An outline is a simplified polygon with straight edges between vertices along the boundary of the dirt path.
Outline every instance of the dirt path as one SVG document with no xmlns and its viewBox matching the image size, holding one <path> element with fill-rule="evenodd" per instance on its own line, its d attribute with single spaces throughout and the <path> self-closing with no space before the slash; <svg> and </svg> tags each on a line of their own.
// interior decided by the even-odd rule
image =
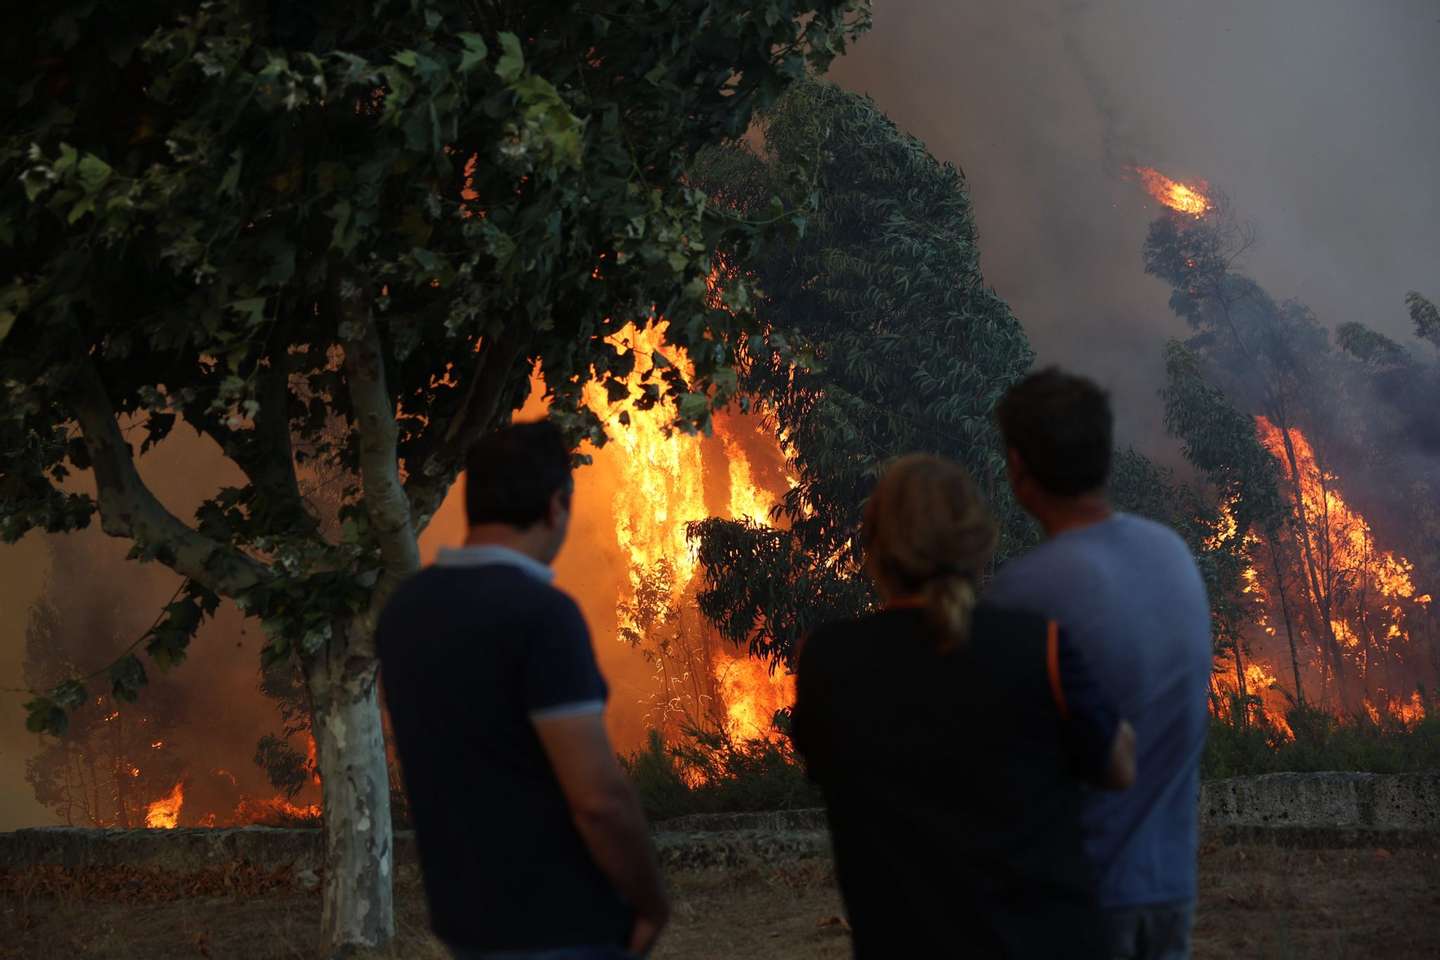
<svg viewBox="0 0 1440 960">
<path fill-rule="evenodd" d="M 1382 957 L 1386 960 L 1440 957 L 1440 850 L 1303 851 L 1247 846 L 1206 850 L 1201 859 L 1202 901 L 1196 933 L 1196 958 L 1321 958 Z M 0 896 L 0 957 L 126 960 L 194 960 L 287 960 L 311 957 L 319 904 L 315 895 L 201 896 L 145 904 L 111 886 L 89 896 L 82 888 L 59 895 Z M 850 954 L 827 862 L 810 861 L 776 867 L 691 872 L 675 875 L 676 919 L 655 960 L 838 960 Z M 407 960 L 441 960 L 447 955 L 425 932 L 424 904 L 417 884 L 411 879 L 396 889 L 401 935 L 390 955 Z"/>
</svg>

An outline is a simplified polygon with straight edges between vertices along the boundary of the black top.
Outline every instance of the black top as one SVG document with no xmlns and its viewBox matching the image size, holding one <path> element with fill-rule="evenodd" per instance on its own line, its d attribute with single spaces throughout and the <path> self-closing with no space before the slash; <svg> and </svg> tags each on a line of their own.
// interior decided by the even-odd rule
<svg viewBox="0 0 1440 960">
<path fill-rule="evenodd" d="M 531 715 L 599 710 L 607 695 L 580 611 L 569 597 L 514 565 L 428 567 L 399 588 L 381 615 L 377 637 L 385 693 L 414 821 L 433 928 L 438 937 L 457 947 L 492 950 L 623 944 L 632 926 L 632 912 L 595 865 L 572 821 L 568 806 L 534 728 Z"/>
<path fill-rule="evenodd" d="M 825 796 L 839 882 L 854 933 L 855 957 L 1100 957 L 1104 954 L 1091 870 L 1083 852 L 1081 826 L 1082 777 L 1100 778 L 1118 721 L 1077 656 L 1044 619 L 980 607 L 969 641 L 948 654 L 938 654 L 921 610 L 899 608 L 825 626 L 808 639 L 799 658 L 794 740 Z"/>
</svg>

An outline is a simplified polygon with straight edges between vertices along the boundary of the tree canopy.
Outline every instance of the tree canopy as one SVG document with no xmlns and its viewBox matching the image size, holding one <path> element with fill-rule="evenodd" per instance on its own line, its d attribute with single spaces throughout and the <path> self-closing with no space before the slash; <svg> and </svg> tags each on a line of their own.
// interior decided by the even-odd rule
<svg viewBox="0 0 1440 960">
<path fill-rule="evenodd" d="M 105 533 L 132 541 L 134 558 L 168 564 L 188 581 L 144 645 L 153 665 L 178 663 L 197 624 L 227 596 L 266 625 L 268 660 L 298 656 L 314 707 L 328 831 L 324 935 L 328 944 L 381 942 L 391 934 L 389 818 L 370 626 L 390 588 L 418 567 L 416 539 L 453 481 L 471 441 L 508 418 L 539 363 L 555 415 L 574 435 L 598 439 L 599 423 L 579 403 L 586 380 L 619 392 L 635 358 L 605 341 L 621 324 L 665 314 L 669 339 L 693 358 L 690 373 L 667 365 L 639 387 L 649 400 L 672 396 L 686 428 L 704 428 L 711 406 L 734 391 L 734 336 L 752 326 L 751 284 L 742 277 L 715 294 L 706 283 L 718 246 L 743 254 L 767 230 L 793 222 L 778 201 L 744 219 L 717 205 L 684 177 L 696 150 L 747 131 L 752 116 L 808 70 L 822 70 L 869 16 L 862 1 L 606 0 L 589 4 L 385 0 L 296 4 L 219 0 L 184 9 L 156 0 L 119 4 L 67 0 L 0 13 L 0 92 L 12 106 L 0 145 L 0 388 L 0 535 L 11 541 L 31 530 L 72 531 L 98 516 Z M 183 422 L 239 468 L 244 480 L 214 492 L 191 519 L 176 516 L 143 481 L 135 460 Z M 31 728 L 56 731 L 88 692 L 72 677 L 30 703 Z M 114 694 L 128 698 L 146 681 L 144 662 L 129 654 L 109 672 Z M 333 514 L 305 489 L 320 474 L 331 478 Z"/>
<path fill-rule="evenodd" d="M 728 261 L 737 275 L 752 275 L 766 294 L 756 311 L 763 332 L 748 338 L 742 358 L 742 390 L 772 418 L 798 476 L 773 527 L 709 520 L 695 528 L 710 585 L 700 604 L 724 635 L 775 661 L 787 658 L 799 637 L 819 620 L 864 609 L 871 591 L 860 571 L 857 537 L 863 505 L 880 470 L 891 457 L 910 451 L 938 452 L 966 465 L 1001 513 L 1011 545 L 1025 536 L 1003 481 L 1003 454 L 991 413 L 1002 393 L 1031 365 L 1032 353 L 1022 328 L 1003 300 L 983 282 L 973 210 L 961 171 L 936 160 L 919 140 L 901 133 L 871 100 L 815 81 L 795 88 L 760 122 L 764 145 L 713 151 L 697 169 L 697 180 L 743 213 L 776 194 L 797 205 L 809 192 L 816 201 L 799 241 L 760 247 Z"/>
</svg>

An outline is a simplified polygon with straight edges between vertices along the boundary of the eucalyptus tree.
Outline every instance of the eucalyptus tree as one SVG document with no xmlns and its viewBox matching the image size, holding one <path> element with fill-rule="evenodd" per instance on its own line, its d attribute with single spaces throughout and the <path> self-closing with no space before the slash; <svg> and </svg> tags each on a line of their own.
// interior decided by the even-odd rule
<svg viewBox="0 0 1440 960">
<path fill-rule="evenodd" d="M 816 199 L 802 238 L 728 258 L 733 273 L 755 277 L 767 295 L 756 309 L 764 334 L 748 337 L 741 367 L 742 389 L 774 421 L 797 476 L 771 527 L 707 520 L 693 529 L 710 585 L 700 605 L 725 636 L 776 662 L 789 658 L 799 637 L 819 620 L 860 611 L 872 598 L 859 566 L 858 530 L 865 500 L 885 461 L 904 452 L 929 450 L 965 463 L 1005 519 L 1006 545 L 1012 546 L 1028 535 L 1003 482 L 1003 453 L 991 412 L 1002 394 L 1030 366 L 1033 355 L 1024 332 L 1004 301 L 984 283 L 972 204 L 961 171 L 936 160 L 919 140 L 900 132 L 872 101 L 822 81 L 797 86 L 760 122 L 763 144 L 713 151 L 697 169 L 697 181 L 743 213 L 778 195 L 795 205 L 808 195 Z"/>
<path fill-rule="evenodd" d="M 1409 632 L 1400 622 L 1425 615 L 1412 603 L 1382 603 L 1382 566 L 1396 561 L 1372 547 L 1372 522 L 1349 509 L 1333 509 L 1345 500 L 1363 504 L 1367 515 L 1389 530 L 1383 540 L 1429 552 L 1422 525 L 1407 519 L 1423 512 L 1434 462 L 1413 453 L 1437 436 L 1428 413 L 1437 395 L 1421 361 L 1400 345 L 1356 323 L 1340 323 L 1333 338 L 1312 311 L 1296 301 L 1278 301 L 1238 267 L 1252 237 L 1222 204 L 1204 217 L 1167 214 L 1153 222 L 1144 250 L 1146 271 L 1172 283 L 1171 306 L 1195 331 L 1183 348 L 1172 348 L 1170 370 L 1184 369 L 1187 379 L 1208 384 L 1217 399 L 1241 414 L 1230 443 L 1216 445 L 1217 457 L 1251 458 L 1256 417 L 1265 417 L 1274 456 L 1285 465 L 1277 477 L 1288 503 L 1272 522 L 1254 527 L 1269 552 L 1260 569 L 1274 574 L 1296 675 L 1296 699 L 1303 699 L 1294 640 L 1297 630 L 1306 630 L 1319 649 L 1344 712 L 1358 712 L 1360 695 L 1378 695 L 1381 704 L 1394 695 L 1391 678 L 1398 666 L 1414 677 Z M 1420 339 L 1436 326 L 1426 299 L 1412 293 L 1407 299 Z"/>
<path fill-rule="evenodd" d="M 313 708 L 327 832 L 322 937 L 329 950 L 381 943 L 393 934 L 393 853 L 371 626 L 389 591 L 419 566 L 416 539 L 456 477 L 467 445 L 510 415 L 540 364 L 554 414 L 577 438 L 600 431 L 579 400 L 587 379 L 619 392 L 634 360 L 604 340 L 620 324 L 665 313 L 671 341 L 689 350 L 694 370 L 664 369 L 642 387 L 649 398 L 672 397 L 691 430 L 730 392 L 734 334 L 751 324 L 751 285 L 741 277 L 713 296 L 706 282 L 717 245 L 744 253 L 766 225 L 721 210 L 683 176 L 698 148 L 744 134 L 753 115 L 808 70 L 822 69 L 869 16 L 862 0 L 601 0 L 585 5 L 455 0 L 165 3 L 62 0 L 42 7 L 8 5 L 0 16 L 0 92 L 10 106 L 0 145 L 0 515 L 0 534 L 11 541 L 31 530 L 73 531 L 97 516 L 105 533 L 131 541 L 133 558 L 168 565 L 186 584 L 143 643 L 151 664 L 177 664 L 198 623 L 226 596 L 265 625 L 265 659 L 298 658 Z M 136 460 L 181 423 L 207 438 L 243 479 L 210 495 L 192 519 L 176 515 L 145 483 Z M 84 682 L 69 678 L 29 703 L 31 728 L 54 731 L 89 697 Z M 323 517 L 300 483 L 316 469 L 342 476 L 337 517 Z M 145 662 L 129 652 L 108 671 L 114 695 L 133 698 L 146 680 Z M 791 221 L 771 206 L 763 219 L 774 227 Z"/>
<path fill-rule="evenodd" d="M 1214 385 L 1219 401 L 1243 411 L 1241 428 L 1254 433 L 1252 414 L 1263 415 L 1277 430 L 1287 468 L 1290 521 L 1282 526 L 1295 535 L 1299 586 L 1304 602 L 1298 609 L 1329 662 L 1344 707 L 1353 710 L 1345 647 L 1335 625 L 1343 591 L 1342 576 L 1331 561 L 1331 517 L 1310 510 L 1303 487 L 1305 470 L 1295 437 L 1303 424 L 1322 483 L 1330 482 L 1342 399 L 1332 387 L 1339 373 L 1326 330 L 1308 308 L 1297 301 L 1276 301 L 1261 285 L 1237 269 L 1254 240 L 1252 231 L 1238 224 L 1223 197 L 1213 211 L 1201 217 L 1167 213 L 1153 221 L 1144 249 L 1145 271 L 1172 284 L 1171 308 L 1196 331 L 1186 343 L 1185 370 Z M 1181 356 L 1171 349 L 1171 364 Z"/>
<path fill-rule="evenodd" d="M 1165 349 L 1166 382 L 1162 392 L 1167 430 L 1180 441 L 1185 457 L 1211 486 L 1215 506 L 1206 509 L 1191 491 L 1170 490 L 1165 499 L 1194 504 L 1187 512 L 1197 520 L 1177 524 L 1197 557 L 1209 594 L 1217 657 L 1230 656 L 1234 666 L 1237 691 L 1244 705 L 1249 697 L 1243 659 L 1246 649 L 1244 632 L 1264 614 L 1245 579 L 1246 569 L 1262 564 L 1274 573 L 1289 651 L 1296 704 L 1305 704 L 1297 632 L 1286 587 L 1283 532 L 1290 519 L 1287 503 L 1280 491 L 1276 462 L 1258 441 L 1252 418 L 1238 410 L 1221 389 L 1209 380 L 1201 356 L 1183 344 L 1172 340 Z M 1243 722 L 1246 709 L 1235 712 L 1236 722 Z"/>
</svg>

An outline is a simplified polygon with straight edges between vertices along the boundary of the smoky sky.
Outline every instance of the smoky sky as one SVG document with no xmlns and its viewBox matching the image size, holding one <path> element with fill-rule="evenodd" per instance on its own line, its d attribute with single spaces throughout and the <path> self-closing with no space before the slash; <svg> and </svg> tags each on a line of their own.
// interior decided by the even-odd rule
<svg viewBox="0 0 1440 960">
<path fill-rule="evenodd" d="M 1278 297 L 1302 300 L 1330 327 L 1355 319 L 1415 346 L 1402 297 L 1411 288 L 1440 297 L 1440 0 L 1140 0 L 961 2 L 948 0 L 876 0 L 874 29 L 831 69 L 831 78 L 851 90 L 869 94 L 902 129 L 922 139 L 936 156 L 965 170 L 976 208 L 985 278 L 1011 303 L 1044 363 L 1062 363 L 1094 376 L 1114 391 L 1120 439 L 1173 464 L 1177 458 L 1156 394 L 1163 381 L 1161 346 L 1186 328 L 1167 308 L 1168 287 L 1142 274 L 1141 249 L 1155 206 L 1127 172 L 1132 165 L 1151 165 L 1178 178 L 1203 178 L 1229 196 L 1240 219 L 1254 223 L 1259 241 L 1242 267 Z"/>
</svg>

